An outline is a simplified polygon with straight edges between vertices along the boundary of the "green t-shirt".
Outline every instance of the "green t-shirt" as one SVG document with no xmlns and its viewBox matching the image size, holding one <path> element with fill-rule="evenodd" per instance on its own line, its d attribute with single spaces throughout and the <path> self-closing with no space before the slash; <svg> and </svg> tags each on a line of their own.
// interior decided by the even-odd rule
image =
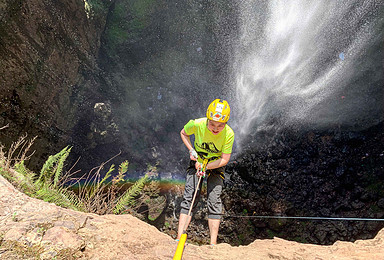
<svg viewBox="0 0 384 260">
<path fill-rule="evenodd" d="M 198 118 L 200 119 L 191 120 L 183 127 L 187 135 L 195 135 L 194 147 L 199 156 L 200 163 L 203 159 L 207 158 L 212 161 L 219 159 L 223 153 L 227 154 L 231 154 L 234 141 L 234 131 L 226 124 L 224 129 L 220 133 L 216 135 L 212 134 L 209 130 L 207 126 L 207 118 Z"/>
</svg>

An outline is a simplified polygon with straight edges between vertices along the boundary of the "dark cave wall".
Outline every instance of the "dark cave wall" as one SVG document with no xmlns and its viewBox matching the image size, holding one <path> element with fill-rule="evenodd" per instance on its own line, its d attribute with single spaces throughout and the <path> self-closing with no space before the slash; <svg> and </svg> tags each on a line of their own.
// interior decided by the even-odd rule
<svg viewBox="0 0 384 260">
<path fill-rule="evenodd" d="M 32 160 L 32 166 L 41 158 L 62 149 L 70 140 L 71 132 L 73 127 L 79 119 L 81 114 L 89 108 L 94 100 L 98 98 L 99 75 L 100 71 L 97 64 L 97 57 L 100 46 L 100 36 L 104 28 L 106 13 L 111 2 L 99 8 L 87 13 L 84 2 L 76 0 L 58 1 L 34 0 L 30 1 L 6 1 L 0 5 L 1 10 L 0 23 L 0 88 L 0 126 L 10 125 L 0 132 L 0 141 L 7 146 L 21 135 L 27 133 L 29 137 L 38 136 L 34 146 L 36 153 Z"/>
</svg>

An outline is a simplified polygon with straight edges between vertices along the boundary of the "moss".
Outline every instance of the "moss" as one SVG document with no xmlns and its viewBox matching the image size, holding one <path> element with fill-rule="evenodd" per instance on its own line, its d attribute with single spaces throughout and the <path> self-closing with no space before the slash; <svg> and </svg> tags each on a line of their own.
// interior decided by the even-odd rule
<svg viewBox="0 0 384 260">
<path fill-rule="evenodd" d="M 305 238 L 301 237 L 296 237 L 292 239 L 294 240 L 292 241 L 295 241 L 299 243 L 306 243 L 304 244 L 309 243 Z"/>
<path fill-rule="evenodd" d="M 110 55 L 113 55 L 120 44 L 122 44 L 128 41 L 134 41 L 139 38 L 140 34 L 145 32 L 146 28 L 150 25 L 152 20 L 151 18 L 156 6 L 154 0 L 128 0 L 126 1 L 116 2 L 108 22 L 105 33 L 105 39 L 109 48 Z"/>
<path fill-rule="evenodd" d="M 145 27 L 149 25 L 150 21 L 149 16 L 153 11 L 153 9 L 155 1 L 153 0 L 141 0 L 139 1 L 137 0 L 133 2 L 132 8 L 132 12 L 134 19 L 132 19 L 131 24 L 132 28 L 135 30 L 141 30 L 145 29 Z"/>
<path fill-rule="evenodd" d="M 384 183 L 382 181 L 375 179 L 373 180 L 372 180 L 371 184 L 367 186 L 367 190 L 372 192 L 373 193 L 377 194 L 378 196 L 383 197 L 384 195 L 384 189 L 383 191 Z"/>
<path fill-rule="evenodd" d="M 266 230 L 268 238 L 274 238 L 276 235 L 276 233 L 269 229 Z"/>
<path fill-rule="evenodd" d="M 0 46 L 6 46 L 5 43 L 6 39 L 9 37 L 8 30 L 9 30 L 6 24 L 4 23 L 0 23 Z M 6 51 L 5 53 L 5 48 L 0 48 L 1 54 L 4 54 L 5 57 Z"/>
<path fill-rule="evenodd" d="M 378 213 L 382 212 L 382 209 L 376 205 L 374 204 L 373 203 L 370 207 L 370 211 L 374 213 Z"/>
<path fill-rule="evenodd" d="M 19 242 L 13 241 L 7 241 L 3 243 L 0 235 L 0 247 L 4 253 L 1 254 L 4 259 L 41 259 L 40 255 L 45 251 L 41 246 L 35 245 L 30 246 Z M 75 259 L 80 258 L 82 253 L 78 251 L 71 249 L 63 249 L 52 253 L 57 254 L 51 258 L 53 259 L 58 260 L 71 260 Z"/>
<path fill-rule="evenodd" d="M 3 254 L 4 258 L 15 259 L 25 259 L 27 258 L 40 259 L 40 255 L 43 251 L 43 247 L 36 245 L 28 246 L 22 243 L 15 241 L 6 241 L 2 243 L 1 242 L 0 248 L 4 251 L 8 251 Z"/>
<path fill-rule="evenodd" d="M 43 234 L 50 228 L 54 226 L 52 223 L 38 223 L 37 228 L 38 228 L 37 231 L 38 233 Z"/>
<path fill-rule="evenodd" d="M 54 259 L 57 260 L 71 260 L 78 259 L 80 256 L 77 255 L 82 253 L 80 252 L 78 252 L 72 249 L 63 249 L 58 252 Z"/>
<path fill-rule="evenodd" d="M 33 78 L 34 76 L 33 77 L 31 74 L 30 79 L 23 83 L 18 85 L 17 88 L 20 89 L 24 89 L 28 92 L 31 93 L 33 93 L 37 87 L 37 83 L 36 82 Z"/>
<path fill-rule="evenodd" d="M 109 4 L 107 1 L 97 0 L 88 0 L 86 1 L 93 15 L 104 14 L 108 11 Z"/>
<path fill-rule="evenodd" d="M 240 244 L 244 244 L 244 240 L 245 236 L 244 238 L 245 235 L 243 234 L 239 234 L 237 238 L 238 238 L 238 243 Z"/>
</svg>

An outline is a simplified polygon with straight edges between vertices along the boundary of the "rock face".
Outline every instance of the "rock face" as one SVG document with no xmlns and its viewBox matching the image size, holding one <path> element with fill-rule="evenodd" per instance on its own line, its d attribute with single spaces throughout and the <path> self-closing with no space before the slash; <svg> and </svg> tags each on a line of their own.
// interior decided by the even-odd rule
<svg viewBox="0 0 384 260">
<path fill-rule="evenodd" d="M 1 17 L 0 30 L 0 84 L 1 88 L 0 99 L 0 126 L 9 124 L 9 129 L 0 132 L 0 138 L 5 145 L 26 132 L 31 136 L 39 135 L 35 150 L 50 153 L 56 152 L 51 149 L 57 145 L 56 150 L 68 144 L 72 129 L 84 111 L 92 107 L 89 102 L 99 96 L 97 92 L 99 68 L 96 61 L 100 44 L 100 37 L 105 21 L 106 15 L 92 13 L 88 13 L 84 1 L 71 0 L 62 2 L 53 2 L 38 0 L 31 1 L 4 1 L 0 6 Z M 35 159 L 40 158 L 39 151 Z"/>
<path fill-rule="evenodd" d="M 383 218 L 383 212 L 381 206 L 383 179 L 383 155 L 384 147 L 383 122 L 364 131 L 357 132 L 347 131 L 311 131 L 296 133 L 285 132 L 270 139 L 258 150 L 253 150 L 245 154 L 228 167 L 227 189 L 224 201 L 228 215 L 250 216 L 255 215 L 311 216 L 326 217 Z M 372 238 L 383 226 L 383 222 L 363 221 L 310 221 L 272 220 L 266 221 L 254 218 L 246 219 L 228 218 L 227 221 L 239 221 L 239 226 L 248 227 L 250 234 L 245 244 L 255 240 L 249 237 L 266 238 L 274 235 L 296 241 L 318 244 L 331 244 L 338 240 L 351 241 Z"/>
<path fill-rule="evenodd" d="M 110 158 L 121 150 L 123 159 L 129 159 L 131 168 L 145 169 L 148 163 L 169 168 L 169 164 L 177 166 L 179 159 L 175 155 L 184 150 L 176 136 L 191 114 L 196 118 L 204 114 L 199 104 L 209 105 L 212 96 L 227 91 L 223 87 L 229 76 L 227 72 L 229 49 L 228 39 L 236 28 L 229 0 L 198 2 L 159 1 L 105 0 L 81 0 L 55 1 L 32 0 L 27 2 L 19 1 L 14 2 L 6 1 L 0 4 L 0 114 L 0 127 L 9 124 L 8 128 L 0 133 L 0 141 L 7 146 L 21 134 L 28 133 L 31 137 L 38 135 L 34 148 L 37 152 L 29 165 L 37 167 L 49 155 L 57 152 L 67 145 L 72 145 L 73 163 L 80 155 L 83 159 L 77 164 L 85 171 Z M 111 111 L 109 118 L 100 118 L 93 106 L 99 103 L 109 103 Z M 210 95 L 201 89 L 209 90 Z"/>
<path fill-rule="evenodd" d="M 58 207 L 52 204 L 29 197 L 17 190 L 0 175 L 0 259 L 31 259 L 35 257 L 42 259 L 163 259 L 171 259 L 175 251 L 177 244 L 172 238 L 160 232 L 154 227 L 130 215 L 106 215 L 102 216 L 82 213 Z M 183 259 L 240 259 L 282 259 L 287 260 L 292 259 L 384 259 L 384 229 L 374 239 L 352 242 L 337 242 L 331 246 L 320 246 L 287 241 L 277 238 L 266 240 L 257 240 L 247 246 L 233 247 L 225 243 L 214 246 L 196 246 L 188 243 L 184 250 Z"/>
<path fill-rule="evenodd" d="M 247 245 L 258 239 L 272 238 L 276 236 L 285 239 L 305 243 L 330 245 L 339 240 L 352 242 L 359 239 L 372 239 L 384 225 L 384 221 L 343 221 L 257 218 L 256 216 L 324 217 L 366 218 L 381 219 L 384 215 L 383 185 L 384 181 L 384 124 L 381 123 L 364 131 L 355 132 L 335 130 L 298 132 L 288 131 L 279 134 L 260 136 L 256 139 L 260 144 L 259 149 L 250 148 L 227 165 L 224 189 L 222 199 L 224 206 L 224 215 L 218 239 L 233 246 Z M 180 210 L 180 204 L 182 196 L 183 184 L 179 188 L 175 186 L 166 193 L 168 204 L 165 211 L 165 220 L 161 223 L 154 223 L 161 231 L 173 236 L 177 227 L 177 215 Z M 203 187 L 201 199 L 189 229 L 195 243 L 204 244 L 209 242 L 209 234 L 207 224 L 206 191 Z"/>
</svg>

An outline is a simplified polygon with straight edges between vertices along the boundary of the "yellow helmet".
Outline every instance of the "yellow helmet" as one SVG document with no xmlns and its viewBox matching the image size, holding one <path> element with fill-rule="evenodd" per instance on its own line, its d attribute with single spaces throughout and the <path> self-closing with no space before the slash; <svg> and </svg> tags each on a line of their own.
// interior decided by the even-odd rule
<svg viewBox="0 0 384 260">
<path fill-rule="evenodd" d="M 230 107 L 227 101 L 226 100 L 216 99 L 209 105 L 209 106 L 206 114 L 208 119 L 220 122 L 225 123 L 229 120 L 230 114 Z"/>
</svg>

